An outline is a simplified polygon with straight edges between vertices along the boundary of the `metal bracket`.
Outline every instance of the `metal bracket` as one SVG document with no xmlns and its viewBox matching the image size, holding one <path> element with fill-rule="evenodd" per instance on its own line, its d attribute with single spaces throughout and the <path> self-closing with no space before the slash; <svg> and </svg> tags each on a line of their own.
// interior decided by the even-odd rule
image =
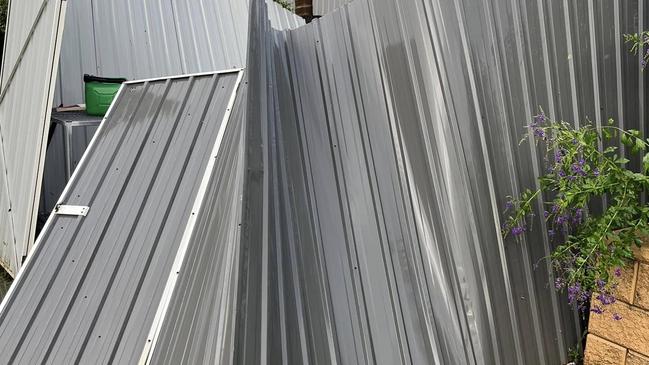
<svg viewBox="0 0 649 365">
<path fill-rule="evenodd" d="M 66 205 L 58 204 L 54 209 L 54 213 L 58 215 L 84 216 L 86 216 L 89 210 L 89 206 L 84 206 Z"/>
</svg>

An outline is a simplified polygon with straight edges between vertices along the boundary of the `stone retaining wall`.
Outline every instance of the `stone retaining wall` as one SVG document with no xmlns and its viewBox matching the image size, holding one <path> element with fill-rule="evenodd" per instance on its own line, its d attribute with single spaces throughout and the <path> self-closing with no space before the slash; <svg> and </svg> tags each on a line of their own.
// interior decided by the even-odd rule
<svg viewBox="0 0 649 365">
<path fill-rule="evenodd" d="M 634 265 L 625 268 L 619 284 L 616 303 L 606 307 L 606 312 L 601 315 L 591 314 L 584 361 L 585 365 L 649 365 L 649 245 L 645 244 L 642 249 L 636 250 L 635 254 L 637 261 Z M 619 313 L 623 318 L 618 321 L 612 320 L 612 313 Z"/>
</svg>

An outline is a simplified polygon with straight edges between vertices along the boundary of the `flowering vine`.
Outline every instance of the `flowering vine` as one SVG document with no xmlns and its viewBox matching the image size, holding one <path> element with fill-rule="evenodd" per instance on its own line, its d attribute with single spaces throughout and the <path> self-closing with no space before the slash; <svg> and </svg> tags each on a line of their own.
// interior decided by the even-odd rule
<svg viewBox="0 0 649 365">
<path fill-rule="evenodd" d="M 576 129 L 567 123 L 551 120 L 541 111 L 530 123 L 527 138 L 532 138 L 545 152 L 544 160 L 548 171 L 539 180 L 540 190 L 527 190 L 517 197 L 509 197 L 505 207 L 506 220 L 502 228 L 502 235 L 518 237 L 531 230 L 531 225 L 539 199 L 543 200 L 543 216 L 549 237 L 556 245 L 549 258 L 556 274 L 554 285 L 558 290 L 566 290 L 569 302 L 581 310 L 599 314 L 607 313 L 607 307 L 617 301 L 614 294 L 624 266 L 633 259 L 633 246 L 642 244 L 641 237 L 649 234 L 649 207 L 643 201 L 642 194 L 649 186 L 649 139 L 644 140 L 638 130 L 624 130 L 614 126 L 612 119 L 607 126 L 598 127 L 586 125 Z M 639 172 L 629 168 L 630 162 L 624 154 L 641 156 Z M 620 320 L 621 316 L 617 313 L 609 313 L 614 320 Z M 620 141 L 625 150 L 617 148 Z"/>
</svg>

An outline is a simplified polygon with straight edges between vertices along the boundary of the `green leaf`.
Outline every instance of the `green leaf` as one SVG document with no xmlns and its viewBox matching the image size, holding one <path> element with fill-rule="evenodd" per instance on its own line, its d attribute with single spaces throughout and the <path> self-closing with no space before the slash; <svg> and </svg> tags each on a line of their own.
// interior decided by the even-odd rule
<svg viewBox="0 0 649 365">
<path fill-rule="evenodd" d="M 625 164 L 629 162 L 629 160 L 623 157 L 618 158 L 615 162 L 615 163 L 620 164 Z"/>
<path fill-rule="evenodd" d="M 622 134 L 621 137 L 621 141 L 625 146 L 630 147 L 631 143 L 631 141 L 628 136 L 627 134 Z"/>
<path fill-rule="evenodd" d="M 602 129 L 602 134 L 605 139 L 611 139 L 612 136 L 611 135 L 610 131 L 606 129 Z"/>
<path fill-rule="evenodd" d="M 649 153 L 646 153 L 644 156 L 642 161 L 643 165 L 643 169 L 644 173 L 645 173 L 649 172 Z"/>
</svg>

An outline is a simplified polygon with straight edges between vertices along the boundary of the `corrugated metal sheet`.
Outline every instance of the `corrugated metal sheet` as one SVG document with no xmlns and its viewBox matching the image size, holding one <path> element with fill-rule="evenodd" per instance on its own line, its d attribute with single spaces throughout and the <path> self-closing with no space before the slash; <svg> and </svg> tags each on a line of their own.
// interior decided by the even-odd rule
<svg viewBox="0 0 649 365">
<path fill-rule="evenodd" d="M 86 217 L 52 215 L 39 238 L 34 254 L 30 257 L 0 307 L 0 352 L 4 363 L 137 363 L 160 302 L 165 300 L 168 277 L 174 277 L 181 269 L 176 266 L 180 247 L 191 246 L 192 238 L 199 236 L 197 220 L 203 221 L 206 209 L 202 209 L 214 167 L 232 163 L 223 159 L 222 151 L 232 152 L 232 145 L 238 145 L 236 124 L 228 123 L 242 73 L 236 71 L 136 82 L 124 86 L 66 189 L 58 204 L 81 205 L 90 207 Z M 235 131 L 225 133 L 227 126 L 235 125 Z"/>
<path fill-rule="evenodd" d="M 328 14 L 339 8 L 352 1 L 353 0 L 313 0 L 313 12 L 314 16 L 323 16 Z"/>
<path fill-rule="evenodd" d="M 200 72 L 207 72 L 223 69 L 245 66 L 246 58 L 248 22 L 248 0 L 190 0 L 182 1 L 164 0 L 160 1 L 102 0 L 68 0 L 70 4 L 61 54 L 56 103 L 68 105 L 83 103 L 83 74 L 125 77 L 129 79 L 139 79 Z M 271 19 L 275 28 L 282 29 L 294 28 L 304 23 L 303 19 L 285 10 L 270 0 Z"/>
<path fill-rule="evenodd" d="M 172 295 L 167 303 L 167 308 L 161 307 L 159 312 L 166 311 L 164 318 L 154 323 L 149 334 L 150 341 L 144 349 L 142 358 L 151 364 L 168 364 L 172 365 L 189 364 L 231 364 L 235 313 L 237 309 L 238 272 L 242 192 L 245 167 L 245 110 L 246 104 L 245 89 L 239 91 L 231 123 L 236 123 L 224 140 L 231 141 L 224 145 L 223 157 L 216 166 L 204 202 L 203 213 L 196 223 L 196 234 L 184 254 L 184 261 Z"/>
<path fill-rule="evenodd" d="M 517 143 L 539 105 L 554 119 L 601 122 L 610 116 L 626 127 L 639 127 L 647 133 L 644 84 L 637 57 L 628 54 L 621 34 L 642 30 L 648 18 L 643 2 L 543 1 L 422 1 L 358 0 L 336 12 L 297 30 L 271 34 L 262 15 L 253 19 L 249 70 L 251 100 L 249 128 L 257 128 L 257 135 L 249 139 L 248 181 L 244 237 L 242 248 L 240 307 L 234 363 L 521 364 L 557 364 L 567 362 L 567 350 L 578 343 L 582 333 L 575 314 L 552 288 L 553 278 L 545 258 L 552 249 L 541 218 L 535 218 L 535 231 L 518 240 L 500 238 L 500 211 L 506 196 L 532 185 L 544 168 L 534 149 Z"/>
<path fill-rule="evenodd" d="M 38 205 L 42 168 L 44 161 L 54 83 L 57 72 L 57 64 L 53 61 L 58 55 L 66 5 L 66 0 L 25 0 L 11 2 L 4 45 L 0 95 L 0 185 L 0 263 L 14 276 L 20 268 L 23 257 L 27 255 L 33 241 Z"/>
<path fill-rule="evenodd" d="M 305 24 L 304 19 L 297 15 L 293 12 L 283 8 L 281 5 L 272 0 L 266 0 L 268 8 L 268 17 L 270 21 L 271 27 L 278 30 L 284 30 L 297 28 Z M 289 3 L 294 9 L 294 1 L 289 1 Z M 247 43 L 244 49 L 247 51 Z"/>
</svg>

